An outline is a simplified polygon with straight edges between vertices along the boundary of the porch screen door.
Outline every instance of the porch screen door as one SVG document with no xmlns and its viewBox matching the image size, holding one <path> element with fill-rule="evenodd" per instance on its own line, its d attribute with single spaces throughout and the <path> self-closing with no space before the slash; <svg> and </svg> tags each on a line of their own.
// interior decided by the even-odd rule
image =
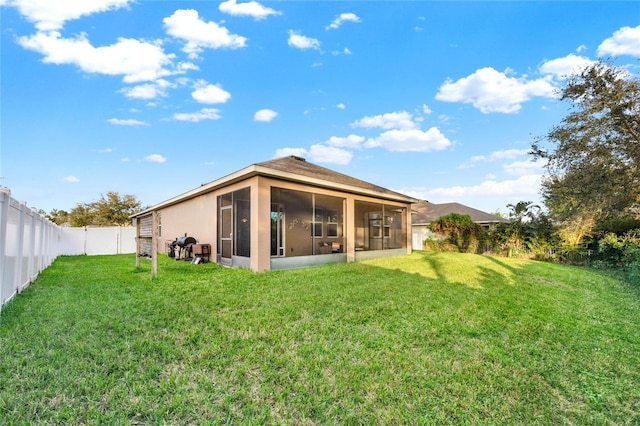
<svg viewBox="0 0 640 426">
<path fill-rule="evenodd" d="M 232 263 L 233 241 L 233 210 L 232 205 L 221 207 L 220 211 L 221 217 L 221 233 L 220 237 L 221 255 L 221 263 L 230 266 Z"/>
</svg>

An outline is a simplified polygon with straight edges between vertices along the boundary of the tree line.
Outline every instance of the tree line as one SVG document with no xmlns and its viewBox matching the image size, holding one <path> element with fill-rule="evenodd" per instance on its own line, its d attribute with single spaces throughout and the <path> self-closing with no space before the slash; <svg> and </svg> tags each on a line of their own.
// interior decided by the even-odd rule
<svg viewBox="0 0 640 426">
<path fill-rule="evenodd" d="M 79 203 L 68 212 L 64 210 L 53 209 L 49 214 L 45 213 L 45 217 L 51 221 L 59 225 L 68 225 L 73 227 L 94 226 L 130 226 L 132 222 L 130 216 L 142 210 L 142 203 L 133 195 L 121 195 L 113 190 L 101 195 L 99 200 L 87 203 Z"/>
</svg>

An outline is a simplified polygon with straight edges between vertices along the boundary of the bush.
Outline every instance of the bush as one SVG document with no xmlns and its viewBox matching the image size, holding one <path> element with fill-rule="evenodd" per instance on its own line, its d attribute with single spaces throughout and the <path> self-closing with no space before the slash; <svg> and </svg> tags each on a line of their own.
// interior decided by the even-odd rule
<svg viewBox="0 0 640 426">
<path fill-rule="evenodd" d="M 456 213 L 451 213 L 436 220 L 430 224 L 431 231 L 442 237 L 450 247 L 455 247 L 456 251 L 466 253 L 476 253 L 480 247 L 483 234 L 482 228 L 472 220 L 470 216 Z M 442 244 L 438 244 L 440 251 L 455 251 L 453 250 L 447 250 Z"/>
<path fill-rule="evenodd" d="M 631 283 L 640 284 L 640 229 L 636 229 L 619 236 L 614 233 L 608 233 L 598 241 L 597 258 L 597 262 L 593 265 L 597 267 L 614 268 L 620 270 Z"/>
<path fill-rule="evenodd" d="M 632 217 L 616 217 L 607 219 L 596 224 L 594 232 L 599 235 L 605 235 L 611 233 L 620 236 L 640 228 L 640 220 Z"/>
</svg>

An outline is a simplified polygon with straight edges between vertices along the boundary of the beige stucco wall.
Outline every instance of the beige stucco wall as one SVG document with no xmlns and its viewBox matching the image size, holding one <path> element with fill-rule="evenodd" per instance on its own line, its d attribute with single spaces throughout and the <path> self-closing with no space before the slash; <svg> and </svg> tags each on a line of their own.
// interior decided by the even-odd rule
<svg viewBox="0 0 640 426">
<path fill-rule="evenodd" d="M 165 253 L 165 243 L 186 234 L 195 238 L 200 244 L 211 244 L 213 254 L 216 254 L 217 228 L 217 196 L 255 185 L 258 178 L 255 178 L 228 186 L 222 189 L 207 193 L 168 207 L 162 208 L 159 212 L 161 217 L 162 233 L 158 240 L 158 252 Z"/>
</svg>

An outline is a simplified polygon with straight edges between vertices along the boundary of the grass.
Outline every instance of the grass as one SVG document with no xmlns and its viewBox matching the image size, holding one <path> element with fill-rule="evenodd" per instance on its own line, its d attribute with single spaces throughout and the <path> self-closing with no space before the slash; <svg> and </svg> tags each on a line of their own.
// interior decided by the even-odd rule
<svg viewBox="0 0 640 426">
<path fill-rule="evenodd" d="M 492 424 L 640 424 L 640 290 L 597 271 L 529 261 L 450 253 L 416 253 L 405 257 L 260 274 L 208 264 L 197 265 L 160 258 L 159 277 L 151 280 L 148 262 L 136 271 L 133 256 L 60 257 L 24 292 L 3 308 L 0 318 L 0 424 L 30 424 L 195 424 Z"/>
</svg>

